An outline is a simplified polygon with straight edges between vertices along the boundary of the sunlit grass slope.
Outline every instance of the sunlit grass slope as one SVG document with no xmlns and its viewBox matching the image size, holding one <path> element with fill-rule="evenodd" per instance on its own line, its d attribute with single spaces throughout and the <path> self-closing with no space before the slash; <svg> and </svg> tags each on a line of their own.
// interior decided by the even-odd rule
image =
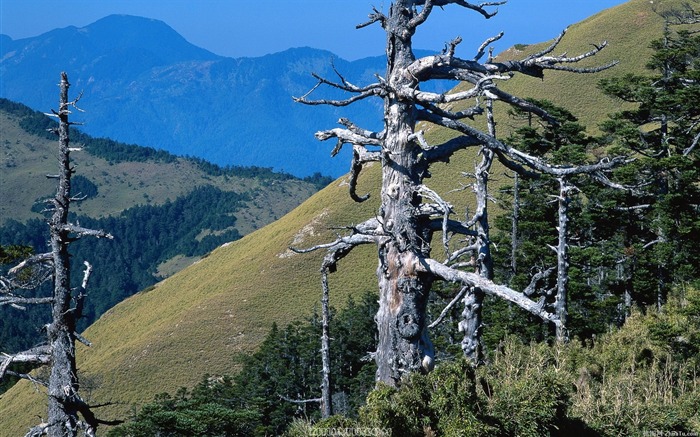
<svg viewBox="0 0 700 437">
<path fill-rule="evenodd" d="M 79 347 L 79 364 L 84 380 L 95 387 L 85 387 L 92 403 L 115 402 L 113 406 L 101 409 L 101 415 L 107 418 L 125 417 L 132 406 L 151 399 L 157 393 L 194 385 L 205 373 L 218 374 L 236 372 L 237 357 L 256 348 L 274 321 L 281 325 L 311 315 L 320 298 L 320 260 L 324 253 L 292 254 L 287 246 L 305 247 L 334 239 L 339 227 L 361 222 L 377 213 L 379 166 L 375 165 L 364 172 L 357 193 L 371 192 L 373 198 L 362 204 L 355 204 L 349 199 L 343 177 L 330 185 L 281 219 L 229 245 L 219 248 L 198 263 L 116 306 L 86 331 L 84 335 L 94 343 L 92 348 Z M 543 82 L 536 79 L 516 79 L 505 86 L 521 95 L 550 99 L 570 109 L 589 125 L 601 120 L 618 105 L 597 91 L 596 84 L 601 77 L 642 70 L 648 52 L 646 47 L 661 31 L 660 18 L 652 12 L 648 0 L 633 0 L 573 26 L 558 53 L 567 49 L 571 54 L 590 49 L 592 43 L 607 39 L 611 46 L 593 62 L 600 63 L 612 59 L 620 60 L 620 66 L 613 71 L 593 76 L 548 72 Z M 368 246 L 356 250 L 339 263 L 339 270 L 330 279 L 333 306 L 341 305 L 349 294 L 376 289 L 376 248 Z M 18 436 L 44 412 L 44 399 L 35 393 L 30 384 L 19 384 L 0 399 L 0 435 Z M 433 177 L 425 182 L 437 191 L 444 192 L 468 183 L 460 172 L 473 171 L 474 153 L 470 151 L 432 169 Z M 469 192 L 452 192 L 447 199 L 454 203 L 459 214 L 465 214 Z M 428 129 L 429 138 L 435 141 L 449 134 L 433 127 Z M 499 130 L 507 130 L 508 121 L 502 118 Z"/>
<path fill-rule="evenodd" d="M 651 41 L 661 37 L 663 29 L 663 20 L 658 13 L 673 7 L 679 7 L 683 2 L 679 0 L 631 0 L 626 3 L 604 11 L 570 27 L 559 46 L 551 55 L 556 56 L 566 53 L 571 57 L 590 51 L 605 40 L 609 45 L 597 55 L 579 64 L 571 64 L 570 67 L 589 67 L 605 65 L 613 61 L 619 61 L 617 65 L 608 70 L 593 74 L 578 74 L 556 71 L 545 71 L 544 81 L 518 75 L 501 86 L 516 95 L 550 100 L 567 108 L 593 133 L 597 132 L 596 127 L 608 114 L 622 109 L 622 102 L 606 96 L 597 88 L 600 79 L 618 76 L 633 72 L 641 74 L 651 73 L 644 68 L 652 52 L 649 46 Z M 548 46 L 552 41 L 524 48 L 521 52 L 513 48 L 498 56 L 502 59 L 521 59 Z M 511 123 L 502 119 L 501 130 L 506 130 Z"/>
<path fill-rule="evenodd" d="M 109 162 L 84 150 L 71 154 L 77 174 L 88 179 L 98 187 L 98 196 L 73 204 L 72 211 L 78 214 L 94 217 L 117 215 L 125 209 L 139 205 L 161 205 L 167 201 L 186 195 L 198 186 L 211 185 L 225 191 L 234 191 L 251 197 L 237 213 L 237 228 L 241 234 L 246 234 L 275 220 L 310 196 L 316 189 L 309 183 L 295 179 L 276 181 L 230 174 L 216 176 L 205 173 L 194 161 L 184 158 L 177 158 L 169 162 L 153 160 Z M 29 133 L 22 129 L 19 116 L 0 109 L 0 195 L 3 200 L 0 204 L 0 225 L 11 219 L 22 222 L 43 216 L 30 210 L 36 201 L 51 196 L 55 191 L 55 181 L 45 176 L 56 172 L 56 141 Z"/>
</svg>

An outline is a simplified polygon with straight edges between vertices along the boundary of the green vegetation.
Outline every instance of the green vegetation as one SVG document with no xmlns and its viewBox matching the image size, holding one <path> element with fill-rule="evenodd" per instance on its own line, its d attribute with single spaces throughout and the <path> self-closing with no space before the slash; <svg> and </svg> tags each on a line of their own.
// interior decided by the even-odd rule
<svg viewBox="0 0 700 437">
<path fill-rule="evenodd" d="M 310 399 L 318 397 L 320 327 L 316 316 L 303 324 L 294 322 L 281 331 L 275 325 L 256 353 L 243 359 L 242 371 L 234 377 L 206 375 L 191 391 L 182 388 L 173 395 L 161 394 L 137 411 L 129 422 L 110 431 L 110 437 L 146 437 L 154 435 L 243 436 L 286 435 L 295 436 L 312 435 L 328 428 L 363 428 L 390 430 L 391 435 L 410 436 L 545 436 L 595 435 L 602 436 L 636 435 L 642 432 L 697 432 L 700 428 L 700 373 L 700 291 L 694 288 L 673 295 L 662 313 L 634 313 L 622 328 L 600 336 L 594 341 L 565 344 L 525 343 L 512 336 L 504 338 L 488 356 L 488 365 L 475 369 L 465 359 L 452 357 L 427 375 L 413 374 L 400 389 L 380 386 L 363 399 L 373 384 L 374 365 L 362 359 L 368 347 L 372 347 L 372 315 L 377 306 L 368 294 L 359 305 L 352 301 L 333 319 L 331 331 L 337 340 L 332 342 L 334 362 L 334 407 L 345 406 L 338 415 L 320 421 L 317 403 L 295 404 L 281 398 Z M 351 392 L 355 401 L 345 402 Z"/>
<path fill-rule="evenodd" d="M 577 342 L 554 346 L 541 343 L 523 343 L 512 337 L 505 338 L 489 356 L 487 365 L 474 369 L 462 359 L 442 364 L 428 375 L 414 374 L 400 390 L 382 386 L 371 393 L 357 418 L 333 418 L 313 424 L 294 424 L 289 435 L 309 435 L 321 429 L 332 427 L 390 429 L 391 435 L 412 436 L 440 435 L 445 436 L 544 436 L 596 435 L 603 436 L 639 435 L 645 432 L 698 432 L 700 428 L 700 375 L 698 371 L 700 364 L 700 290 L 689 289 L 673 296 L 662 313 L 634 313 L 623 327 L 584 344 Z"/>
<path fill-rule="evenodd" d="M 191 392 L 182 387 L 174 396 L 161 394 L 138 411 L 129 423 L 111 430 L 109 437 L 150 437 L 156 435 L 218 436 L 222 435 L 253 436 L 281 435 L 294 419 L 320 417 L 318 402 L 296 403 L 292 401 L 319 398 L 319 377 L 321 366 L 318 350 L 321 330 L 319 317 L 315 315 L 304 323 L 296 322 L 281 330 L 275 324 L 255 354 L 239 358 L 242 369 L 235 377 L 205 375 L 203 379 Z M 372 317 L 378 306 L 373 296 L 366 292 L 359 303 L 349 297 L 343 311 L 332 316 L 331 324 L 334 340 L 331 346 L 334 400 L 335 410 L 354 417 L 374 384 L 375 364 L 364 358 L 373 347 L 376 330 Z"/>
<path fill-rule="evenodd" d="M 624 273 L 617 277 L 617 254 L 640 254 L 645 244 L 610 239 L 608 244 L 581 251 L 572 263 L 572 274 L 581 275 L 572 286 L 581 287 L 573 296 L 591 305 L 572 309 L 572 328 L 578 330 L 571 344 L 557 347 L 535 341 L 549 338 L 549 329 L 505 304 L 486 301 L 484 314 L 488 364 L 473 371 L 451 357 L 459 355 L 458 334 L 449 327 L 457 323 L 459 309 L 453 310 L 434 337 L 440 362 L 433 375 L 417 375 L 400 391 L 383 388 L 370 396 L 366 408 L 314 424 L 301 420 L 290 424 L 289 433 L 310 433 L 310 427 L 373 426 L 383 420 L 407 435 L 515 434 L 528 435 L 584 433 L 590 435 L 638 435 L 645 431 L 699 431 L 698 404 L 698 285 L 686 279 L 695 277 L 691 247 L 657 246 L 664 250 L 638 265 L 647 265 L 635 273 L 654 282 L 633 284 L 639 306 L 655 301 L 649 294 L 658 283 L 654 267 L 662 256 L 669 257 L 680 279 L 660 311 L 631 307 L 629 316 L 619 307 L 626 286 Z M 304 247 L 335 239 L 334 227 L 349 225 L 376 210 L 378 167 L 363 173 L 357 193 L 372 192 L 373 198 L 361 205 L 353 205 L 338 182 L 327 187 L 284 218 L 225 247 L 218 248 L 202 261 L 112 308 L 84 332 L 94 347 L 82 348 L 80 368 L 86 380 L 92 382 L 91 403 L 116 403 L 99 411 L 101 418 L 128 418 L 130 405 L 136 406 L 135 418 L 148 409 L 137 407 L 152 402 L 156 393 L 176 393 L 177 387 L 199 387 L 203 375 L 239 374 L 245 366 L 240 358 L 263 344 L 273 321 L 280 327 L 309 316 L 320 295 L 318 269 L 322 254 L 296 255 L 286 250 L 289 245 Z M 645 1 L 633 0 L 572 27 L 561 48 L 572 53 L 604 35 L 610 44 L 603 56 L 622 60 L 621 65 L 601 76 L 621 76 L 630 71 L 642 71 L 646 44 L 662 32 L 662 21 Z M 551 100 L 566 108 L 591 130 L 610 112 L 632 109 L 634 105 L 607 97 L 596 87 L 597 77 L 587 81 L 554 72 L 544 80 L 551 94 L 545 94 L 539 82 L 516 78 L 504 87 L 522 87 L 522 94 Z M 337 273 L 331 276 L 331 300 L 336 303 L 376 287 L 374 248 L 362 249 L 342 260 Z M 607 238 L 618 224 L 628 225 L 628 217 L 615 211 L 616 194 L 602 190 L 590 194 L 590 205 L 601 207 L 585 209 L 587 198 L 581 198 L 574 221 L 585 231 L 597 223 L 600 238 Z M 41 399 L 28 384 L 19 384 L 0 399 L 0 416 L 19 418 L 7 427 L 10 435 L 20 435 L 40 412 Z M 472 156 L 462 154 L 434 171 L 429 186 L 457 187 L 461 180 L 461 172 L 472 167 Z M 543 203 L 533 209 L 528 235 L 552 238 L 551 229 L 533 219 L 549 220 L 549 206 Z M 662 215 L 660 223 L 678 223 L 673 232 L 692 230 L 697 214 L 684 213 L 672 220 Z M 200 387 L 171 397 L 195 412 Z M 449 199 L 459 212 L 468 208 L 465 192 L 454 192 Z M 437 290 L 444 300 L 434 300 L 433 317 L 454 294 L 454 289 Z M 499 126 L 504 136 L 522 124 L 502 117 Z M 528 201 L 540 201 L 549 191 L 532 184 Z M 234 427 L 250 409 L 237 406 L 231 420 Z M 429 142 L 444 136 L 444 132 L 425 126 Z M 619 131 L 599 130 L 619 141 L 624 138 Z M 311 388 L 318 385 L 306 372 L 300 372 Z M 673 195 L 666 204 L 678 206 L 682 196 Z M 318 396 L 316 390 L 298 390 L 300 396 Z M 500 245 L 498 255 L 505 256 L 509 249 Z M 502 174 L 502 168 L 493 168 L 492 174 Z M 297 391 L 285 395 L 296 399 Z M 165 406 L 177 410 L 172 402 Z"/>
<path fill-rule="evenodd" d="M 119 215 L 98 219 L 82 216 L 73 218 L 82 225 L 96 229 L 108 229 L 118 243 L 96 239 L 85 239 L 72 244 L 73 259 L 88 260 L 94 265 L 94 273 L 90 285 L 91 298 L 86 303 L 80 326 L 85 328 L 116 303 L 157 282 L 156 272 L 159 265 L 179 254 L 189 257 L 200 257 L 222 244 L 240 239 L 241 235 L 237 230 L 235 214 L 247 197 L 234 192 L 224 192 L 212 186 L 205 186 L 194 189 L 190 194 L 159 206 L 146 205 L 129 208 Z M 40 321 L 44 319 L 46 308 L 28 308 L 22 318 L 0 318 L 0 342 L 6 350 L 23 350 L 38 342 Z M 43 220 L 36 219 L 23 223 L 11 221 L 0 227 L 0 241 L 11 243 L 29 243 L 37 253 L 48 252 L 46 226 Z M 75 262 L 73 275 L 80 276 L 81 262 Z M 81 185 L 89 187 L 88 183 L 79 179 L 78 190 L 83 193 Z"/>
</svg>

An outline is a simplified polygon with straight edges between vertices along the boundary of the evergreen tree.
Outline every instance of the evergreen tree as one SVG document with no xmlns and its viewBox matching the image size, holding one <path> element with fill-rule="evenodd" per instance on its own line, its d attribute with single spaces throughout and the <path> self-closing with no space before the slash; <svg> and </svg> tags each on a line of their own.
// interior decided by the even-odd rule
<svg viewBox="0 0 700 437">
<path fill-rule="evenodd" d="M 697 261 L 700 251 L 700 153 L 697 145 L 700 140 L 700 108 L 696 105 L 700 95 L 700 36 L 686 29 L 674 33 L 668 21 L 664 36 L 651 44 L 655 52 L 647 66 L 651 75 L 631 75 L 601 81 L 601 88 L 609 95 L 635 104 L 635 108 L 616 113 L 602 125 L 612 146 L 636 156 L 636 162 L 630 167 L 619 172 L 628 184 L 639 187 L 633 194 L 605 193 L 604 197 L 615 200 L 616 206 L 609 202 L 600 202 L 612 219 L 619 220 L 623 233 L 620 263 L 625 271 L 623 276 L 629 278 L 625 290 L 627 305 L 633 300 L 641 304 L 656 303 L 659 309 L 672 285 L 697 279 L 699 271 Z"/>
</svg>

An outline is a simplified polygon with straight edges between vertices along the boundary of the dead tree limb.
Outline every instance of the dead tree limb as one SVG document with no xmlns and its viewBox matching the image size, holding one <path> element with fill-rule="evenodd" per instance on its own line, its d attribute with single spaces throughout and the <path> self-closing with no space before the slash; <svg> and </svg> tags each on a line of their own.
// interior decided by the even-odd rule
<svg viewBox="0 0 700 437">
<path fill-rule="evenodd" d="M 48 393 L 48 410 L 46 422 L 31 429 L 27 435 L 47 435 L 51 437 L 77 436 L 81 431 L 86 435 L 94 435 L 97 425 L 106 423 L 96 418 L 91 409 L 78 394 L 79 384 L 75 353 L 75 340 L 90 343 L 76 332 L 76 324 L 82 313 L 91 266 L 87 263 L 79 294 L 75 297 L 70 274 L 71 260 L 68 248 L 70 243 L 85 236 L 112 239 L 111 235 L 102 231 L 88 229 L 69 222 L 69 207 L 74 198 L 71 194 L 71 178 L 73 171 L 69 153 L 77 149 L 70 147 L 69 131 L 71 108 L 78 109 L 77 104 L 79 98 L 72 101 L 68 100 L 68 90 L 70 86 L 66 73 L 61 73 L 59 109 L 52 114 L 60 121 L 56 132 L 59 138 L 58 147 L 59 172 L 56 176 L 57 182 L 56 194 L 52 200 L 53 211 L 48 221 L 51 252 L 29 258 L 10 270 L 10 274 L 16 274 L 39 265 L 50 266 L 53 287 L 52 296 L 33 299 L 11 296 L 7 292 L 0 300 L 0 305 L 7 303 L 11 305 L 46 303 L 51 304 L 51 320 L 46 326 L 47 341 L 45 345 L 17 354 L 5 354 L 0 369 L 0 379 L 5 374 L 12 363 L 21 362 L 51 366 L 46 386 Z M 13 285 L 13 281 L 3 281 L 3 284 Z"/>
<path fill-rule="evenodd" d="M 551 55 L 565 36 L 564 31 L 545 50 L 520 60 L 497 62 L 490 58 L 485 63 L 480 61 L 488 47 L 497 37 L 488 40 L 478 48 L 474 59 L 468 60 L 455 57 L 455 48 L 461 39 L 452 40 L 442 54 L 415 58 L 412 38 L 417 29 L 428 20 L 435 7 L 455 6 L 475 11 L 486 18 L 493 16 L 501 1 L 476 4 L 462 0 L 394 0 L 385 12 L 374 9 L 368 20 L 357 27 L 379 24 L 386 33 L 387 68 L 385 74 L 376 76 L 378 81 L 364 87 L 349 84 L 339 73 L 340 81 L 332 81 L 316 76 L 317 84 L 307 93 L 295 100 L 303 104 L 343 106 L 369 98 L 382 98 L 384 128 L 379 132 L 366 131 L 343 119 L 339 123 L 344 127 L 317 132 L 318 140 L 336 140 L 333 155 L 345 144 L 353 145 L 353 158 L 350 177 L 350 197 L 359 202 L 368 197 L 355 194 L 356 182 L 365 162 L 373 161 L 381 163 L 380 209 L 366 231 L 354 230 L 330 243 L 299 251 L 326 249 L 334 262 L 328 263 L 328 272 L 332 272 L 337 261 L 359 244 L 376 244 L 379 261 L 377 271 L 380 307 L 375 319 L 378 327 L 378 346 L 374 356 L 378 365 L 377 380 L 390 385 L 399 385 L 406 374 L 418 371 L 429 371 L 434 366 L 434 350 L 428 334 L 426 319 L 427 299 L 434 280 L 453 282 L 504 299 L 557 326 L 562 323 L 542 299 L 534 302 L 522 293 L 494 283 L 488 274 L 490 261 L 486 209 L 480 207 L 471 223 L 460 223 L 450 218 L 450 207 L 425 181 L 434 162 L 447 162 L 457 151 L 480 146 L 483 159 L 481 184 L 485 193 L 490 163 L 496 158 L 512 169 L 530 175 L 545 173 L 560 176 L 586 171 L 606 172 L 623 162 L 624 157 L 581 166 L 557 166 L 522 151 L 496 138 L 494 132 L 483 132 L 462 121 L 485 113 L 483 101 L 496 100 L 532 113 L 554 125 L 558 121 L 544 109 L 529 101 L 499 89 L 495 84 L 519 74 L 540 78 L 549 70 L 589 73 L 610 68 L 614 63 L 597 66 L 578 66 L 606 48 L 604 41 L 587 52 L 575 55 Z M 439 144 L 431 144 L 416 126 L 421 121 L 447 128 L 457 133 L 456 137 Z M 421 89 L 421 84 L 434 79 L 458 80 L 471 85 L 466 89 L 441 93 L 430 93 Z M 435 232 L 441 232 L 448 262 L 441 263 L 431 258 L 431 242 Z M 328 86 L 350 94 L 341 100 L 317 99 L 311 96 L 323 86 Z M 453 266 L 471 264 L 457 259 L 475 250 L 474 263 L 479 273 L 464 272 Z M 468 235 L 465 248 L 452 248 L 450 238 L 453 233 Z M 446 108 L 445 103 L 467 102 L 467 109 L 456 111 Z"/>
</svg>

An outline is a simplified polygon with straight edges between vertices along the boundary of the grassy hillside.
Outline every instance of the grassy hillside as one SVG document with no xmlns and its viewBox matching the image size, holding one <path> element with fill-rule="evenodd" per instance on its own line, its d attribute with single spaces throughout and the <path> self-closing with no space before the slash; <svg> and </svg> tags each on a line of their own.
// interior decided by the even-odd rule
<svg viewBox="0 0 700 437">
<path fill-rule="evenodd" d="M 605 96 L 597 89 L 597 83 L 602 79 L 626 74 L 631 72 L 644 73 L 651 51 L 648 44 L 653 40 L 660 38 L 663 30 L 663 21 L 654 9 L 659 12 L 684 3 L 677 0 L 664 0 L 651 2 L 643 0 L 631 0 L 626 3 L 602 12 L 570 27 L 562 42 L 552 55 L 566 53 L 573 55 L 588 52 L 595 45 L 607 40 L 609 46 L 592 58 L 576 65 L 578 67 L 604 65 L 612 61 L 620 61 L 616 66 L 608 70 L 591 75 L 578 75 L 565 72 L 546 71 L 544 81 L 518 76 L 506 82 L 502 87 L 518 95 L 551 100 L 565 107 L 579 118 L 580 122 L 594 132 L 596 126 L 607 114 L 621 109 L 621 103 Z M 547 47 L 549 43 L 543 43 L 536 45 L 523 47 L 519 50 L 512 48 L 498 56 L 503 59 L 520 59 L 532 53 Z M 501 129 L 505 128 L 502 122 Z"/>
<path fill-rule="evenodd" d="M 281 219 L 232 244 L 215 250 L 207 258 L 160 283 L 157 287 L 133 297 L 111 310 L 84 333 L 95 345 L 89 349 L 81 347 L 79 357 L 83 378 L 95 387 L 88 392 L 93 403 L 116 402 L 114 406 L 102 409 L 101 414 L 107 418 L 124 416 L 133 404 L 149 400 L 157 393 L 195 384 L 204 373 L 232 373 L 240 354 L 254 349 L 274 321 L 283 324 L 310 314 L 320 297 L 320 279 L 318 270 L 322 253 L 299 255 L 287 251 L 289 245 L 302 247 L 333 239 L 335 234 L 329 227 L 348 225 L 372 216 L 377 208 L 378 165 L 364 172 L 357 193 L 372 192 L 374 198 L 363 204 L 355 204 L 348 198 L 343 178 L 336 181 Z M 567 50 L 573 55 L 606 38 L 611 46 L 594 62 L 602 63 L 609 59 L 620 59 L 620 67 L 601 75 L 585 76 L 547 72 L 544 80 L 517 78 L 505 87 L 522 95 L 549 99 L 572 110 L 583 122 L 592 125 L 617 108 L 618 103 L 602 96 L 595 86 L 601 77 L 641 70 L 649 41 L 659 35 L 661 22 L 651 9 L 648 0 L 632 0 L 625 4 L 597 15 L 572 27 L 559 52 Z M 331 276 L 332 302 L 337 305 L 351 293 L 376 287 L 375 247 L 365 247 L 354 252 L 340 263 L 338 273 Z M 0 399 L 0 417 L 18 418 L 7 429 L 16 436 L 42 414 L 44 399 L 28 384 L 20 384 Z M 464 153 L 447 165 L 436 166 L 428 185 L 440 191 L 458 187 L 465 181 L 460 174 L 473 168 L 473 154 Z M 467 207 L 465 192 L 455 192 L 450 199 L 461 212 Z M 447 134 L 439 129 L 428 129 L 429 141 Z M 507 131 L 508 121 L 501 119 L 500 131 Z"/>
<path fill-rule="evenodd" d="M 284 177 L 279 180 L 228 173 L 224 175 L 212 175 L 205 171 L 198 161 L 170 155 L 167 160 L 152 158 L 137 160 L 108 160 L 86 150 L 72 154 L 77 174 L 87 178 L 97 186 L 99 192 L 97 196 L 75 204 L 72 212 L 95 217 L 114 215 L 132 206 L 142 204 L 161 205 L 168 199 L 173 200 L 192 191 L 197 186 L 212 185 L 224 191 L 232 191 L 250 195 L 251 199 L 237 221 L 241 233 L 246 234 L 280 217 L 307 198 L 315 191 L 315 187 L 310 183 L 293 178 Z M 31 218 L 41 218 L 40 214 L 31 210 L 37 200 L 52 195 L 55 190 L 55 182 L 44 176 L 55 172 L 56 163 L 55 158 L 56 141 L 28 131 L 22 127 L 21 120 L 28 118 L 3 107 L 0 111 L 0 128 L 2 135 L 0 142 L 0 167 L 2 171 L 0 190 L 3 200 L 0 206 L 0 226 L 10 218 L 21 222 Z M 82 143 L 76 142 L 75 147 L 81 147 Z M 89 119 L 89 114 L 82 117 Z"/>
</svg>

